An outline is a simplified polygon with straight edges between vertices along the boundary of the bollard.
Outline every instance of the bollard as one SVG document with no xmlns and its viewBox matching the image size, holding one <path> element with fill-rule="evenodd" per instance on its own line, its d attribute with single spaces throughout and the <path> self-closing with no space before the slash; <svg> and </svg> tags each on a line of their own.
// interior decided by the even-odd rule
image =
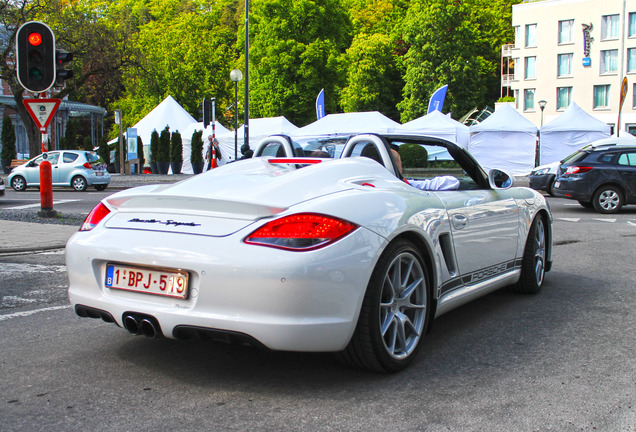
<svg viewBox="0 0 636 432">
<path fill-rule="evenodd" d="M 57 213 L 53 208 L 52 178 L 52 167 L 50 162 L 46 158 L 46 154 L 44 154 L 44 158 L 40 165 L 40 187 L 41 209 L 38 213 L 39 217 L 53 218 L 57 217 Z"/>
</svg>

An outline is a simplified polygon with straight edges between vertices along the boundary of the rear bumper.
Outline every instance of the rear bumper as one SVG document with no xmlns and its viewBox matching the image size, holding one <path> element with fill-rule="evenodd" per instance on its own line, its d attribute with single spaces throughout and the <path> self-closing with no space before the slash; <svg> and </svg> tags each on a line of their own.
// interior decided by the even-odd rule
<svg viewBox="0 0 636 432">
<path fill-rule="evenodd" d="M 557 197 L 572 199 L 585 202 L 591 201 L 591 192 L 586 181 L 579 178 L 560 178 L 555 181 L 555 185 L 553 189 L 553 194 Z"/>
</svg>

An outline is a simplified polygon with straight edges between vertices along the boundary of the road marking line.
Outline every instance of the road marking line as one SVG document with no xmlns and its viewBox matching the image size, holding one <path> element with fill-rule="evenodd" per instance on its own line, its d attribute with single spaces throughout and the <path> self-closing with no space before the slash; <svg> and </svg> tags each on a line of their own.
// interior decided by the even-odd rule
<svg viewBox="0 0 636 432">
<path fill-rule="evenodd" d="M 571 222 L 577 222 L 581 220 L 581 218 L 557 218 L 557 220 L 559 220 Z"/>
<path fill-rule="evenodd" d="M 52 311 L 57 310 L 71 308 L 71 305 L 65 305 L 63 306 L 58 306 L 39 309 L 28 311 L 18 312 L 4 315 L 0 315 L 0 321 L 2 321 L 14 318 L 23 317 L 29 316 L 41 312 Z"/>
<path fill-rule="evenodd" d="M 594 220 L 604 222 L 616 222 L 617 219 L 616 218 L 612 219 L 594 218 L 592 219 Z"/>
<path fill-rule="evenodd" d="M 42 203 L 38 203 L 36 204 L 32 204 L 20 206 L 10 207 L 5 208 L 8 210 L 18 210 L 30 208 L 40 207 Z M 55 200 L 53 201 L 53 205 L 57 205 L 72 202 L 81 201 L 78 199 L 69 199 L 65 200 Z"/>
</svg>

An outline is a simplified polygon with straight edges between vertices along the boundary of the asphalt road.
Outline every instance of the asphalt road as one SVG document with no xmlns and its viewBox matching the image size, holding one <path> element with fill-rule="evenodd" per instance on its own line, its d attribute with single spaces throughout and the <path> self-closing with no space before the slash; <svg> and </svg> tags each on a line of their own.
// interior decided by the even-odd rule
<svg viewBox="0 0 636 432">
<path fill-rule="evenodd" d="M 127 431 L 132 430 L 245 431 L 636 431 L 636 361 L 634 357 L 636 318 L 635 266 L 636 206 L 614 216 L 603 216 L 564 200 L 550 199 L 555 218 L 554 266 L 540 295 L 522 296 L 503 289 L 436 319 L 432 333 L 425 338 L 423 351 L 410 368 L 398 374 L 380 375 L 344 368 L 329 355 L 262 351 L 239 346 L 135 337 L 112 324 L 76 317 L 67 302 L 63 251 L 0 257 L 0 431 Z"/>
</svg>

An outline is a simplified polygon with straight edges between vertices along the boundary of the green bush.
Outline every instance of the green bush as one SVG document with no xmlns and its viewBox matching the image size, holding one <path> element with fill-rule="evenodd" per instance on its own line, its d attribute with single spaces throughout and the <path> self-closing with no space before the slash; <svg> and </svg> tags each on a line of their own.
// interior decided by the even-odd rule
<svg viewBox="0 0 636 432">
<path fill-rule="evenodd" d="M 97 151 L 98 155 L 103 159 L 106 164 L 110 163 L 110 149 L 104 136 L 101 140 L 99 147 Z"/>
<path fill-rule="evenodd" d="M 499 98 L 497 102 L 515 102 L 515 98 L 511 96 L 507 96 Z"/>
<path fill-rule="evenodd" d="M 159 135 L 155 128 L 151 134 L 150 149 L 150 162 L 153 163 L 157 162 Z"/>
<path fill-rule="evenodd" d="M 7 161 L 14 159 L 16 159 L 17 155 L 16 144 L 16 137 L 15 130 L 13 124 L 11 120 L 8 116 L 3 117 L 1 141 L 2 149 L 0 155 L 0 159 Z"/>
<path fill-rule="evenodd" d="M 202 138 L 203 130 L 199 131 L 195 131 L 192 136 L 191 141 L 191 153 L 190 157 L 191 163 L 199 163 L 203 162 L 202 149 L 203 151 L 203 143 Z"/>
<path fill-rule="evenodd" d="M 143 173 L 143 169 L 145 162 L 144 150 L 143 143 L 141 136 L 137 136 L 137 152 L 139 163 L 139 173 Z"/>
<path fill-rule="evenodd" d="M 182 154 L 183 152 L 182 139 L 180 134 L 178 130 L 173 132 L 171 136 L 170 155 L 170 161 L 176 163 L 183 162 L 183 158 Z"/>
<path fill-rule="evenodd" d="M 158 142 L 157 157 L 157 162 L 170 162 L 170 143 L 171 137 L 168 125 L 161 131 Z"/>
<path fill-rule="evenodd" d="M 402 164 L 403 168 L 423 168 L 427 166 L 428 160 L 428 156 L 427 152 L 425 148 L 417 144 L 409 143 L 401 145 L 399 151 Z"/>
</svg>

